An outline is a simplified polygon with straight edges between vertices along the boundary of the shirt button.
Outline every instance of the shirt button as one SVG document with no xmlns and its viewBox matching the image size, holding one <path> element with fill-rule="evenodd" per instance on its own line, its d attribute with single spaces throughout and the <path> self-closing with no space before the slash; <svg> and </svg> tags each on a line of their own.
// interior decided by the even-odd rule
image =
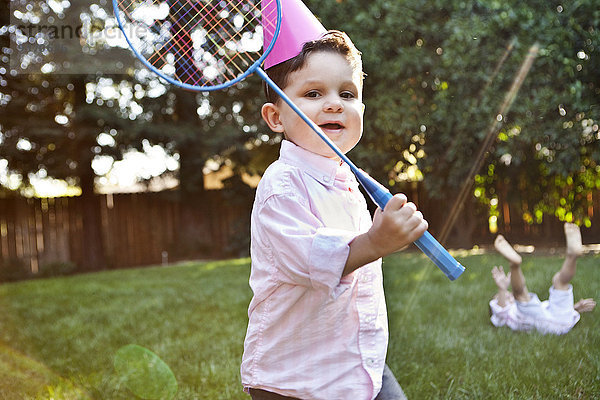
<svg viewBox="0 0 600 400">
<path fill-rule="evenodd" d="M 376 360 L 372 358 L 370 358 L 366 360 L 366 363 L 368 367 L 372 367 L 375 366 L 376 362 Z"/>
</svg>

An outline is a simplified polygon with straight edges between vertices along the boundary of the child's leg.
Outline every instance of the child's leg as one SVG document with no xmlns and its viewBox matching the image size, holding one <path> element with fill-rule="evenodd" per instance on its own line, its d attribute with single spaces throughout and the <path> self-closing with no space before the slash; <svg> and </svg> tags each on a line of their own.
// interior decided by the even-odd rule
<svg viewBox="0 0 600 400">
<path fill-rule="evenodd" d="M 374 400 L 407 400 L 407 399 L 398 382 L 390 369 L 386 364 L 384 368 L 382 383 L 382 388 L 377 396 Z"/>
<path fill-rule="evenodd" d="M 510 262 L 511 273 L 510 274 L 511 284 L 514 297 L 517 301 L 524 302 L 528 302 L 530 298 L 526 285 L 525 278 L 520 267 L 522 260 L 522 258 L 506 240 L 502 235 L 498 235 L 494 243 L 495 249 Z"/>
<path fill-rule="evenodd" d="M 570 223 L 565 223 L 564 228 L 567 243 L 566 256 L 560 271 L 555 274 L 552 280 L 554 288 L 558 290 L 568 290 L 570 283 L 576 272 L 576 262 L 577 258 L 582 252 L 582 242 L 580 230 L 577 225 Z"/>
<path fill-rule="evenodd" d="M 270 392 L 258 389 L 254 389 L 250 388 L 250 393 L 252 400 L 301 400 L 296 398 L 285 396 Z"/>
</svg>

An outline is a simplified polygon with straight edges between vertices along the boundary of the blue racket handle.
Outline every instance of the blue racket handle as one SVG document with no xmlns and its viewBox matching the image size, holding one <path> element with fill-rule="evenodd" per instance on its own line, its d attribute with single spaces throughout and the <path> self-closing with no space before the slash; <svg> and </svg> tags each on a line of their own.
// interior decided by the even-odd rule
<svg viewBox="0 0 600 400">
<path fill-rule="evenodd" d="M 434 262 L 437 267 L 452 281 L 459 277 L 464 272 L 465 268 L 449 254 L 449 253 L 427 230 L 421 237 L 414 242 L 417 247 Z M 356 177 L 374 202 L 383 210 L 390 199 L 393 197 L 389 190 L 367 175 L 360 170 L 355 172 Z"/>
</svg>

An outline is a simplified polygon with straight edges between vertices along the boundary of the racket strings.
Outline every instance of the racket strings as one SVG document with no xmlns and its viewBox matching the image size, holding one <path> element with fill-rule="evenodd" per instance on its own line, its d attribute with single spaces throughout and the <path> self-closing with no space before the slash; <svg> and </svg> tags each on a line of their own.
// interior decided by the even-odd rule
<svg viewBox="0 0 600 400">
<path fill-rule="evenodd" d="M 223 26 L 220 22 L 216 21 L 216 23 L 206 34 L 208 38 L 213 42 L 213 46 L 207 50 L 211 50 L 212 48 L 221 49 L 224 45 L 219 44 L 210 33 L 214 31 L 225 44 L 229 38 L 225 36 L 221 33 Z M 244 72 L 244 69 L 240 68 L 237 64 L 231 63 L 232 59 L 229 57 L 227 52 L 224 53 L 227 58 L 229 60 L 222 65 L 227 71 L 230 75 L 235 77 L 235 73 L 228 68 L 228 64 L 232 64 L 236 68 L 240 74 Z M 250 64 L 247 63 L 248 60 L 243 60 L 247 65 L 245 66 L 250 66 L 253 61 L 250 57 Z M 227 24 L 231 27 L 229 20 L 221 19 L 226 21 Z M 242 53 L 235 53 L 234 58 L 240 54 Z M 212 20 L 215 20 L 214 16 Z M 224 28 L 227 29 L 227 27 Z"/>
<path fill-rule="evenodd" d="M 185 24 L 181 24 L 180 20 L 184 19 L 191 10 L 195 10 L 195 15 L 206 14 L 206 8 L 211 3 L 206 3 L 202 9 L 198 10 L 194 4 L 184 1 L 179 1 L 180 7 L 170 14 L 174 23 L 170 26 L 177 28 L 176 32 L 170 32 L 170 35 L 173 40 L 169 40 L 170 46 L 167 48 L 162 47 L 158 48 L 154 43 L 146 43 L 153 48 L 153 56 L 158 55 L 163 61 L 168 62 L 165 58 L 166 55 L 174 51 L 179 55 L 174 61 L 175 65 L 183 63 L 184 71 L 191 75 L 190 70 L 195 72 L 194 63 L 190 62 L 193 50 L 192 43 L 192 38 L 190 32 L 198 23 L 202 22 L 202 19 L 194 24 L 195 25 L 188 29 L 188 25 L 194 22 L 194 18 L 189 18 Z M 216 5 L 208 12 L 214 21 L 215 16 L 211 13 L 216 7 Z M 160 43 L 165 40 L 158 37 L 157 42 Z M 156 61 L 149 60 L 152 65 L 156 65 Z M 185 6 L 191 5 L 190 8 Z M 182 11 L 185 11 L 182 15 Z"/>
<path fill-rule="evenodd" d="M 187 34 L 186 28 L 193 19 L 189 19 L 183 26 L 180 22 L 182 10 L 184 11 L 183 16 L 184 18 L 190 11 L 195 10 L 196 15 L 203 11 L 209 4 L 205 4 L 202 10 L 198 10 L 194 4 L 183 2 L 179 2 L 181 6 L 175 12 L 171 12 L 171 19 L 175 21 L 170 27 L 176 27 L 176 31 L 172 33 L 173 29 L 169 29 L 170 33 L 166 33 L 174 39 L 166 42 L 171 44 L 168 48 L 164 48 L 165 38 L 165 29 L 160 29 L 164 32 L 160 36 L 152 42 L 145 43 L 145 48 L 141 49 L 143 53 L 148 51 L 148 47 L 151 47 L 152 55 L 148 60 L 153 66 L 162 67 L 157 64 L 162 60 L 162 64 L 169 63 L 165 56 L 169 53 L 174 50 L 181 55 L 174 62 L 181 75 L 186 75 L 188 75 L 187 80 L 200 72 L 191 61 L 191 53 L 194 49 L 190 45 L 192 41 L 191 35 Z M 124 7 L 121 2 L 121 8 L 131 20 L 135 20 L 132 15 L 135 11 L 129 12 L 130 6 L 134 3 L 130 3 L 128 7 Z M 191 4 L 191 8 L 186 6 Z"/>
<path fill-rule="evenodd" d="M 216 6 L 215 4 L 207 13 L 206 8 L 210 3 L 206 3 L 202 10 L 197 10 L 196 5 L 192 3 L 190 7 L 185 7 L 191 4 L 181 0 L 181 6 L 176 12 L 172 13 L 174 21 L 173 27 L 177 30 L 172 35 L 171 47 L 165 51 L 170 52 L 176 45 L 175 53 L 180 55 L 174 61 L 176 68 L 176 72 L 179 78 L 186 83 L 197 84 L 202 77 L 199 70 L 193 61 L 193 39 L 189 32 L 194 30 L 197 25 L 208 15 L 212 20 L 216 19 L 213 13 Z M 185 19 L 188 13 L 195 9 L 195 15 L 204 15 L 201 19 L 194 23 L 193 27 L 187 28 L 190 23 L 195 21 L 191 17 L 186 23 Z M 187 9 L 183 15 L 179 15 L 182 10 Z M 182 19 L 185 23 L 184 25 L 179 24 Z"/>
<path fill-rule="evenodd" d="M 169 66 L 169 72 L 182 82 L 196 86 L 222 84 L 235 78 L 242 74 L 262 56 L 259 51 L 262 47 L 262 34 L 257 28 L 264 25 L 264 29 L 275 31 L 276 25 L 272 13 L 278 12 L 274 6 L 269 10 L 270 14 L 266 16 L 262 14 L 259 1 L 210 1 L 176 0 L 168 1 L 169 13 L 165 21 L 155 17 L 152 24 L 136 16 L 136 11 L 141 7 L 160 7 L 162 2 L 149 0 L 144 2 L 125 0 L 119 2 L 119 8 L 134 27 L 136 49 L 153 67 L 164 71 L 165 64 Z M 248 50 L 245 41 L 250 39 L 256 41 L 256 35 L 260 36 L 260 46 Z M 152 32 L 157 32 L 153 37 Z"/>
<path fill-rule="evenodd" d="M 237 37 L 229 34 L 236 29 L 231 23 L 230 19 L 224 18 L 218 19 L 213 7 L 208 14 L 211 19 L 202 25 L 206 32 L 205 36 L 213 45 L 203 50 L 213 56 L 219 54 L 226 59 L 217 64 L 225 70 L 225 77 L 235 78 L 238 74 L 242 74 L 245 68 L 249 67 L 254 61 L 251 57 L 245 58 L 241 57 L 241 52 L 235 52 L 232 58 L 229 51 L 221 51 L 229 41 L 235 41 Z M 237 57 L 240 57 L 243 64 L 244 69 L 232 60 Z M 249 9 L 249 12 L 243 15 L 244 20 L 247 26 L 249 22 L 247 16 L 253 11 Z M 184 73 L 189 74 L 189 69 L 195 70 L 194 64 L 188 62 L 189 68 Z M 198 85 L 198 79 L 194 79 L 190 73 L 189 78 L 193 80 L 190 84 Z M 188 49 L 184 49 L 183 53 L 179 58 L 187 57 Z M 219 83 L 223 82 L 219 74 L 215 77 Z M 197 22 L 196 25 L 207 19 L 205 17 Z M 233 4 L 231 4 L 235 10 L 240 10 Z M 187 28 L 188 23 L 180 31 Z M 231 70 L 230 66 L 233 66 L 235 70 Z M 195 26 L 190 29 L 194 30 Z M 176 35 L 180 34 L 177 31 Z"/>
</svg>

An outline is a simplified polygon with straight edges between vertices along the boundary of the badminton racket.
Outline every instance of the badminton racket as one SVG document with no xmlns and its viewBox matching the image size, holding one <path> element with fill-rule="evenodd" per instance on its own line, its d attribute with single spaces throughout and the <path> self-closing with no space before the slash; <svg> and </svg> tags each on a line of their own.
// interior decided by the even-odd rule
<svg viewBox="0 0 600 400">
<path fill-rule="evenodd" d="M 226 88 L 239 82 L 254 73 L 260 76 L 314 131 L 350 168 L 373 201 L 383 210 L 392 195 L 388 190 L 354 165 L 324 133 L 321 128 L 306 116 L 271 79 L 261 67 L 263 62 L 273 47 L 279 34 L 282 18 L 280 0 L 113 0 L 116 19 L 129 45 L 139 60 L 149 69 L 168 82 L 185 89 L 197 91 L 211 91 Z M 455 280 L 465 270 L 428 231 L 414 243 L 444 272 L 450 280 Z M 269 30 L 273 38 L 263 50 L 263 29 Z"/>
</svg>

